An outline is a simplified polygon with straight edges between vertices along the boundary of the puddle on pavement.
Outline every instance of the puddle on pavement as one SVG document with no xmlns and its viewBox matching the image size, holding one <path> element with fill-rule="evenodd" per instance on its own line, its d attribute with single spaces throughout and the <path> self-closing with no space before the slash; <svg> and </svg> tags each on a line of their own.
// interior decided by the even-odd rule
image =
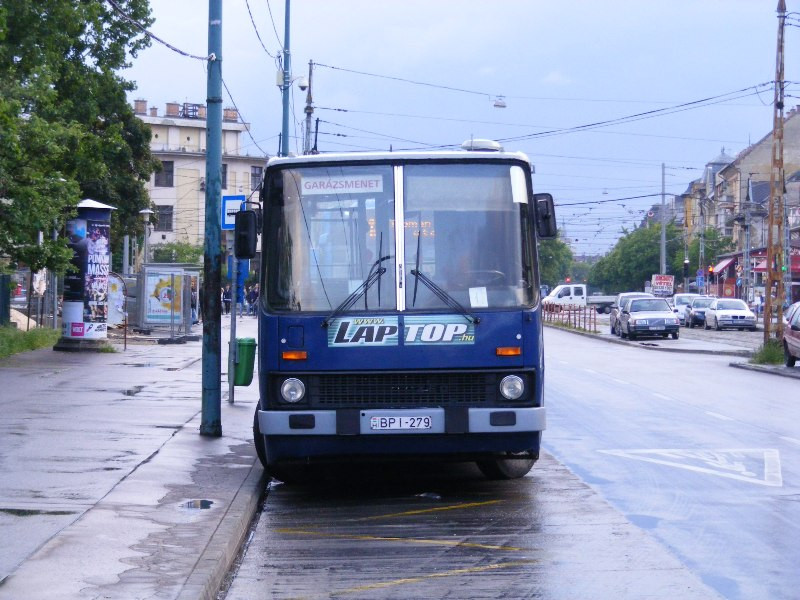
<svg viewBox="0 0 800 600">
<path fill-rule="evenodd" d="M 121 366 L 140 367 L 151 367 L 154 365 L 151 363 L 121 363 Z"/>
<path fill-rule="evenodd" d="M 209 509 L 213 506 L 213 501 L 203 499 L 205 500 L 191 500 L 182 505 L 183 508 L 195 510 L 196 509 Z"/>
<path fill-rule="evenodd" d="M 132 388 L 124 390 L 123 394 L 127 396 L 134 396 L 140 392 L 145 388 L 141 385 L 137 385 Z"/>
</svg>

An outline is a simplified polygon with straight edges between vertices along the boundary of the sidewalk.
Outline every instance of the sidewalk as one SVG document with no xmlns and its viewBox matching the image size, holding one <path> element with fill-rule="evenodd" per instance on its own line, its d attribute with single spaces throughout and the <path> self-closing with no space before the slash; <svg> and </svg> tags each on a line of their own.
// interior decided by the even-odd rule
<svg viewBox="0 0 800 600">
<path fill-rule="evenodd" d="M 223 437 L 210 439 L 199 435 L 201 419 L 201 341 L 175 345 L 131 345 L 114 353 L 68 353 L 40 350 L 0 360 L 0 407 L 4 416 L 0 430 L 0 537 L 0 599 L 67 598 L 213 598 L 245 535 L 265 482 L 252 442 L 252 420 L 258 393 L 257 377 L 249 388 L 236 388 L 235 404 L 227 403 L 227 356 L 228 320 L 224 320 L 221 414 Z M 238 337 L 256 337 L 256 319 L 246 317 L 236 322 Z"/>
</svg>

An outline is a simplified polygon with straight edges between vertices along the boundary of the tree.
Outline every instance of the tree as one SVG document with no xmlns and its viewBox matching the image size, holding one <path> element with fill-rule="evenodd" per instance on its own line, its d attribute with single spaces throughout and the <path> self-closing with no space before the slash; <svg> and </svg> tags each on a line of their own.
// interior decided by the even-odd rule
<svg viewBox="0 0 800 600">
<path fill-rule="evenodd" d="M 590 273 L 589 280 L 590 284 L 610 292 L 642 290 L 645 282 L 650 280 L 652 275 L 660 272 L 660 243 L 661 225 L 654 224 L 647 227 L 641 227 L 623 236 L 609 253 L 595 264 Z M 669 267 L 675 263 L 674 257 L 683 249 L 682 232 L 674 223 L 668 223 L 666 231 L 666 263 L 670 272 L 675 275 L 682 274 L 682 253 L 679 271 Z"/>
<path fill-rule="evenodd" d="M 562 281 L 570 273 L 570 269 L 573 261 L 573 255 L 571 250 L 567 244 L 563 242 L 560 238 L 553 239 L 541 240 L 538 247 L 540 275 L 540 282 L 553 287 Z"/>
<path fill-rule="evenodd" d="M 169 243 L 152 245 L 153 259 L 154 262 L 167 263 L 179 263 L 200 264 L 204 253 L 204 247 L 201 245 L 194 245 L 187 242 L 173 242 Z"/>
<path fill-rule="evenodd" d="M 125 61 L 150 43 L 138 28 L 102 0 L 5 0 L 0 7 L 0 253 L 27 264 L 35 270 L 44 266 L 63 272 L 71 255 L 63 240 L 50 242 L 52 228 L 61 228 L 80 198 L 92 198 L 116 207 L 112 219 L 115 246 L 121 244 L 121 233 L 133 233 L 143 228 L 137 212 L 149 205 L 145 184 L 157 163 L 149 153 L 150 129 L 135 118 L 125 96 L 134 86 L 116 73 L 129 64 Z M 134 20 L 146 26 L 151 23 L 148 0 L 117 0 L 117 4 Z M 44 233 L 45 242 L 39 244 L 39 231 Z"/>
</svg>

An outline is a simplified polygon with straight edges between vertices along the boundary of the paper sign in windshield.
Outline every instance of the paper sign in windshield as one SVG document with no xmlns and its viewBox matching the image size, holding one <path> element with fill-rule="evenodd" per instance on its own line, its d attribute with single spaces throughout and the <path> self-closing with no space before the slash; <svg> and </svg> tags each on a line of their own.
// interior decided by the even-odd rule
<svg viewBox="0 0 800 600">
<path fill-rule="evenodd" d="M 328 177 L 307 177 L 302 179 L 302 195 L 347 194 L 374 193 L 383 193 L 383 177 L 380 175 L 369 175 L 332 176 Z"/>
</svg>

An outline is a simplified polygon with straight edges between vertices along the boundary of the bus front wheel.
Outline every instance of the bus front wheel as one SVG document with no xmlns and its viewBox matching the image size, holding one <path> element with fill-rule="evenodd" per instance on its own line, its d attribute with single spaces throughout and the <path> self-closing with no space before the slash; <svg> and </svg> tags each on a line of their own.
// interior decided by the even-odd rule
<svg viewBox="0 0 800 600">
<path fill-rule="evenodd" d="M 504 480 L 521 478 L 529 472 L 535 463 L 535 459 L 531 458 L 494 458 L 477 461 L 477 466 L 486 478 L 492 480 Z"/>
</svg>

